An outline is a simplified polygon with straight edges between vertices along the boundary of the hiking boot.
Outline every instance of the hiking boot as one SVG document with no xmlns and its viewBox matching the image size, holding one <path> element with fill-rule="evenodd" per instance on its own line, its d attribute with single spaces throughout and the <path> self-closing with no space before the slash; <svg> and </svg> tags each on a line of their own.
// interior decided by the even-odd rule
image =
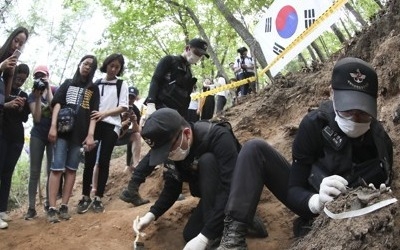
<svg viewBox="0 0 400 250">
<path fill-rule="evenodd" d="M 32 219 L 37 216 L 37 214 L 36 210 L 32 208 L 28 208 L 28 210 L 24 218 L 26 219 L 24 220 L 28 220 Z"/>
<path fill-rule="evenodd" d="M 100 197 L 96 196 L 93 201 L 92 208 L 95 213 L 102 213 L 106 210 L 105 209 L 102 202 Z"/>
<path fill-rule="evenodd" d="M 10 216 L 5 212 L 0 212 L 0 219 L 4 221 L 5 222 L 10 222 L 12 220 Z"/>
<path fill-rule="evenodd" d="M 229 216 L 225 216 L 227 217 L 224 220 L 224 226 L 223 235 L 220 244 L 220 246 L 216 249 L 221 250 L 228 250 L 232 249 L 239 250 L 247 250 L 247 246 L 245 237 L 246 235 L 247 229 L 247 225 L 244 223 L 233 220 L 233 218 Z"/>
<path fill-rule="evenodd" d="M 268 237 L 268 233 L 266 228 L 261 218 L 256 215 L 255 215 L 253 219 L 253 220 L 252 224 L 248 226 L 248 228 L 247 235 L 250 236 L 259 238 L 263 238 Z"/>
<path fill-rule="evenodd" d="M 59 210 L 59 217 L 65 220 L 69 220 L 71 217 L 69 213 L 68 212 L 68 206 L 64 204 L 62 204 Z"/>
<path fill-rule="evenodd" d="M 138 206 L 149 203 L 150 201 L 147 199 L 142 199 L 139 194 L 138 191 L 139 190 L 133 190 L 135 191 L 131 192 L 126 189 L 120 194 L 119 198 L 124 201 L 128 203 L 132 203 L 134 206 Z"/>
<path fill-rule="evenodd" d="M 92 205 L 92 201 L 89 197 L 85 196 L 79 201 L 79 202 L 77 206 L 77 213 L 80 214 L 86 213 Z"/>
<path fill-rule="evenodd" d="M 306 235 L 311 231 L 313 222 L 313 219 L 309 219 L 301 217 L 297 217 L 293 222 L 293 232 L 295 237 L 302 237 Z"/>
<path fill-rule="evenodd" d="M 8 223 L 4 221 L 1 219 L 0 220 L 0 229 L 4 229 L 8 228 Z"/>
<path fill-rule="evenodd" d="M 47 216 L 48 222 L 52 223 L 56 223 L 61 221 L 58 218 L 57 214 L 57 210 L 54 208 L 50 207 L 47 213 Z"/>
</svg>

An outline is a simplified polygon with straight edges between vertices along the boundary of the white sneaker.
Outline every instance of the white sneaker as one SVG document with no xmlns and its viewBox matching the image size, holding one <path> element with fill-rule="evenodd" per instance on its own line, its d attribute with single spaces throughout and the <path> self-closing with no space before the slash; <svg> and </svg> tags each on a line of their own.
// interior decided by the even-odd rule
<svg viewBox="0 0 400 250">
<path fill-rule="evenodd" d="M 4 221 L 1 219 L 0 220 L 0 229 L 6 229 L 8 227 L 8 223 Z"/>
<path fill-rule="evenodd" d="M 6 222 L 10 222 L 12 220 L 10 216 L 5 212 L 0 212 L 0 219 Z"/>
</svg>

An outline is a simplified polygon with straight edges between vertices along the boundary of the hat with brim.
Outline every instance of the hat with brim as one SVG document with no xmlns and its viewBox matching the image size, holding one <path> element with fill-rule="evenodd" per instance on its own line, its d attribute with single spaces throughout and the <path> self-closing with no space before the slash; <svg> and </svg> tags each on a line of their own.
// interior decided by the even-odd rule
<svg viewBox="0 0 400 250">
<path fill-rule="evenodd" d="M 205 57 L 209 58 L 209 55 L 206 50 L 207 50 L 208 46 L 207 42 L 199 38 L 195 38 L 189 41 L 189 45 L 197 49 L 197 50 L 200 54 L 205 56 Z"/>
<path fill-rule="evenodd" d="M 335 108 L 337 111 L 358 110 L 366 112 L 375 118 L 377 117 L 377 104 L 378 78 L 376 72 L 372 66 L 366 62 L 358 58 L 351 57 L 347 57 L 339 60 L 335 65 L 332 74 L 331 84 L 333 91 Z"/>
<path fill-rule="evenodd" d="M 168 108 L 161 108 L 152 113 L 146 121 L 141 132 L 141 135 L 144 140 L 150 147 L 150 160 L 149 164 L 152 166 L 155 166 L 166 161 L 173 144 L 175 142 L 174 138 L 176 138 L 178 134 L 181 130 L 182 125 L 184 121 L 183 117 L 175 110 Z"/>
<path fill-rule="evenodd" d="M 157 148 L 152 148 L 150 151 L 150 162 L 149 162 L 151 166 L 155 166 L 164 162 L 167 160 L 170 150 L 172 147 L 173 141 L 170 141 L 172 142 L 163 145 Z"/>
<path fill-rule="evenodd" d="M 375 98 L 370 95 L 366 94 L 362 92 L 345 90 L 334 90 L 334 97 L 335 109 L 338 111 L 357 110 L 361 110 L 369 114 L 375 118 L 377 117 L 377 103 Z"/>
</svg>

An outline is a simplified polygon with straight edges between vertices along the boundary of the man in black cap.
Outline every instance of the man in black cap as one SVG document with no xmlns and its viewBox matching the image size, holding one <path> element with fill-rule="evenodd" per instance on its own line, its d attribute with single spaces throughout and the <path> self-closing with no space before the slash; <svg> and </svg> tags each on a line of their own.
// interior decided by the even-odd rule
<svg viewBox="0 0 400 250">
<path fill-rule="evenodd" d="M 305 235 L 309 230 L 312 221 L 322 210 L 325 204 L 331 201 L 349 187 L 353 188 L 366 183 L 371 183 L 376 187 L 386 188 L 390 184 L 392 176 L 393 152 L 391 140 L 377 119 L 377 101 L 378 79 L 375 70 L 367 63 L 360 59 L 349 57 L 338 61 L 334 67 L 331 82 L 333 101 L 326 101 L 316 110 L 310 112 L 303 118 L 292 147 L 292 156 L 293 160 L 291 166 L 287 160 L 268 144 L 264 140 L 258 139 L 251 140 L 244 145 L 238 156 L 227 205 L 223 237 L 219 249 L 247 249 L 245 238 L 246 228 L 254 215 L 264 185 L 287 207 L 300 216 L 292 223 L 295 237 Z"/>
<path fill-rule="evenodd" d="M 179 56 L 168 55 L 161 59 L 157 66 L 151 81 L 148 97 L 145 102 L 147 106 L 146 112 L 142 119 L 141 124 L 144 124 L 146 119 L 157 109 L 165 107 L 175 109 L 180 115 L 186 119 L 189 105 L 191 99 L 190 95 L 197 80 L 196 78 L 192 77 L 191 65 L 195 64 L 204 57 L 210 58 L 206 51 L 208 46 L 204 40 L 196 38 L 190 40 L 183 53 Z M 144 182 L 146 177 L 153 171 L 156 165 L 146 165 L 140 164 L 134 171 L 130 184 L 127 189 L 123 190 L 120 197 L 123 201 L 132 203 L 136 206 L 148 203 L 149 201 L 140 197 L 138 191 L 140 184 Z"/>
<path fill-rule="evenodd" d="M 168 159 L 174 162 L 174 164 L 166 164 L 166 170 L 164 174 L 164 187 L 158 199 L 148 212 L 135 223 L 135 229 L 142 231 L 153 221 L 165 213 L 176 201 L 182 191 L 182 182 L 188 182 L 191 194 L 200 198 L 199 202 L 188 221 L 183 231 L 184 240 L 189 241 L 186 249 L 204 249 L 211 241 L 222 235 L 225 204 L 228 198 L 232 174 L 240 148 L 240 144 L 235 137 L 228 123 L 212 123 L 208 121 L 201 121 L 189 124 L 177 111 L 169 108 L 161 108 L 153 113 L 147 120 L 141 132 L 142 137 L 151 148 L 150 153 L 141 160 L 140 165 L 154 166 L 164 162 Z"/>
<path fill-rule="evenodd" d="M 237 78 L 237 80 L 242 80 L 250 77 L 255 76 L 254 65 L 254 63 L 253 58 L 248 56 L 248 51 L 246 47 L 242 47 L 237 50 L 237 53 L 239 53 L 239 57 L 236 58 L 234 65 L 234 72 Z M 240 96 L 244 96 L 251 92 L 251 91 L 255 91 L 254 86 L 254 82 L 250 83 L 252 84 L 248 83 L 240 86 Z"/>
<path fill-rule="evenodd" d="M 192 76 L 191 65 L 199 62 L 204 56 L 208 58 L 210 57 L 207 53 L 208 43 L 198 37 L 189 41 L 181 55 L 177 56 L 168 55 L 161 59 L 156 68 L 151 81 L 148 96 L 145 102 L 147 106 L 145 119 L 152 114 L 157 109 L 164 107 L 168 107 L 177 110 L 186 120 L 187 116 L 187 112 L 190 101 L 190 95 L 197 80 L 197 79 Z"/>
<path fill-rule="evenodd" d="M 119 137 L 116 143 L 116 146 L 127 145 L 126 162 L 126 167 L 124 171 L 132 173 L 139 162 L 140 159 L 141 145 L 140 129 L 139 122 L 141 118 L 141 114 L 139 108 L 135 105 L 135 101 L 139 99 L 139 90 L 135 87 L 132 86 L 128 88 L 129 100 L 129 107 L 128 111 L 121 113 L 122 121 L 121 132 Z"/>
</svg>

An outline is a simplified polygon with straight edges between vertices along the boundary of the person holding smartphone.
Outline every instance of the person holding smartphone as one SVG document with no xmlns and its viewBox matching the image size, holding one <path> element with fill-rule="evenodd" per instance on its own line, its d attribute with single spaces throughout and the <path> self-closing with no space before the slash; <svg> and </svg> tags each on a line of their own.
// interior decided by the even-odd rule
<svg viewBox="0 0 400 250">
<path fill-rule="evenodd" d="M 2 179 L 8 177 L 4 174 L 5 168 L 5 158 L 7 154 L 7 142 L 4 136 L 3 126 L 4 106 L 6 98 L 10 95 L 12 84 L 14 72 L 17 62 L 17 58 L 13 54 L 16 49 L 21 49 L 28 39 L 29 33 L 27 29 L 23 27 L 19 27 L 12 32 L 7 39 L 0 49 L 0 178 L 0 193 L 6 194 L 7 182 Z M 7 228 L 8 226 L 7 222 L 4 221 L 9 219 L 7 218 L 5 213 L 0 214 L 0 228 Z M 4 212 L 7 208 L 2 207 L 0 212 Z M 7 204 L 0 201 L 0 204 Z M 4 197 L 0 199 L 4 199 L 5 195 Z"/>
</svg>

